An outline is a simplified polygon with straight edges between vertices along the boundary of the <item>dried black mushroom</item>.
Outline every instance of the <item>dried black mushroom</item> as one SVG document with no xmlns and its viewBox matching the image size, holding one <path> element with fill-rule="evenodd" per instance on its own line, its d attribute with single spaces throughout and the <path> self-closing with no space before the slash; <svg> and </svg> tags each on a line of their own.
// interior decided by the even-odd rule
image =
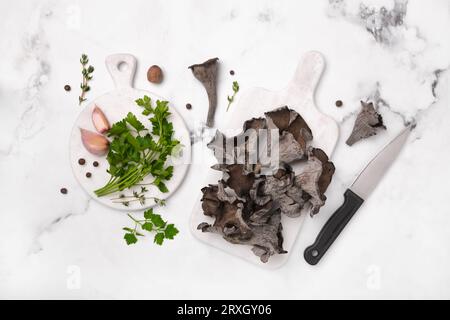
<svg viewBox="0 0 450 320">
<path fill-rule="evenodd" d="M 334 164 L 328 160 L 328 156 L 320 149 L 311 147 L 308 151 L 308 160 L 301 173 L 295 177 L 295 183 L 301 187 L 303 192 L 302 198 L 306 200 L 304 209 L 309 210 L 311 216 L 317 214 L 322 206 L 325 204 L 326 198 L 324 194 L 330 183 L 335 170 Z"/>
<path fill-rule="evenodd" d="M 352 132 L 346 142 L 347 145 L 351 146 L 358 141 L 377 134 L 379 129 L 386 129 L 385 125 L 383 124 L 383 120 L 381 115 L 376 111 L 372 102 L 368 103 L 361 101 L 362 108 L 356 119 Z"/>
<path fill-rule="evenodd" d="M 327 189 L 330 183 L 331 183 L 332 177 L 335 171 L 335 167 L 333 163 L 331 161 L 330 162 L 328 157 L 324 151 L 318 148 L 312 148 L 311 151 L 311 156 L 313 156 L 320 160 L 322 164 L 322 173 L 320 177 L 319 176 L 318 186 L 320 193 L 323 195 Z"/>
<path fill-rule="evenodd" d="M 300 216 L 305 211 L 314 216 L 324 204 L 326 199 L 324 194 L 330 183 L 335 170 L 333 163 L 329 161 L 328 157 L 322 150 L 308 145 L 313 136 L 310 128 L 300 115 L 286 106 L 266 113 L 264 118 L 254 118 L 245 122 L 241 133 L 233 137 L 227 137 L 219 131 L 208 145 L 213 151 L 219 163 L 211 167 L 222 172 L 222 178 L 218 183 L 203 188 L 202 207 L 204 214 L 215 219 L 212 224 L 205 222 L 199 224 L 198 229 L 207 232 L 217 233 L 230 243 L 248 245 L 252 246 L 252 252 L 259 257 L 262 262 L 267 262 L 272 255 L 284 253 L 281 218 L 285 215 L 292 218 Z M 261 129 L 274 129 L 279 131 L 279 160 L 275 166 L 260 160 L 261 152 L 261 143 L 271 131 Z M 299 160 L 305 162 L 302 170 L 297 175 L 288 163 Z"/>
<path fill-rule="evenodd" d="M 287 107 L 284 107 L 265 113 L 265 118 L 255 118 L 245 121 L 243 127 L 243 131 L 236 136 L 228 138 L 218 130 L 208 147 L 213 150 L 219 163 L 245 163 L 248 170 L 253 165 L 266 165 L 265 157 L 271 153 L 270 146 L 270 137 L 272 128 L 278 130 L 279 134 L 279 161 L 282 163 L 288 163 L 306 158 L 307 145 L 313 138 L 312 132 L 303 118 L 296 112 Z M 256 158 L 257 162 L 247 160 Z M 261 129 L 267 129 L 262 132 Z"/>
<path fill-rule="evenodd" d="M 225 165 L 221 168 L 227 173 L 226 180 L 222 179 L 217 185 L 211 185 L 203 188 L 202 207 L 204 214 L 216 218 L 212 225 L 205 222 L 200 224 L 197 228 L 205 232 L 210 232 L 222 235 L 224 239 L 232 243 L 249 245 L 253 246 L 253 251 L 263 262 L 267 262 L 270 256 L 279 253 L 284 253 L 282 246 L 283 240 L 281 232 L 281 213 L 275 202 L 270 200 L 263 205 L 256 204 L 249 196 L 250 188 L 249 189 L 250 182 L 254 187 L 255 181 L 255 176 L 251 173 L 245 174 L 242 165 L 235 164 L 231 165 Z M 232 185 L 236 186 L 241 181 L 244 187 L 237 190 L 230 187 Z M 241 198 L 237 195 L 241 191 Z"/>
<path fill-rule="evenodd" d="M 312 140 L 313 136 L 310 129 L 303 118 L 296 112 L 286 107 L 284 107 L 265 113 L 267 120 L 267 129 L 279 129 L 280 136 L 279 143 L 279 156 L 281 162 L 289 163 L 293 161 L 305 158 L 307 143 Z"/>
<path fill-rule="evenodd" d="M 207 126 L 212 128 L 214 121 L 214 116 L 217 104 L 217 90 L 216 86 L 217 78 L 218 63 L 217 65 L 218 58 L 213 58 L 208 60 L 201 64 L 194 64 L 189 67 L 192 71 L 196 79 L 198 79 L 203 85 L 208 95 L 209 105 L 207 119 Z"/>
<path fill-rule="evenodd" d="M 301 189 L 294 185 L 295 174 L 289 165 L 286 164 L 282 167 L 275 169 L 272 175 L 266 175 L 261 188 L 261 194 L 269 196 L 278 206 L 280 209 L 281 213 L 285 214 L 290 217 L 294 217 L 299 215 L 302 204 L 297 202 L 289 196 L 288 191 L 292 189 L 293 193 L 301 194 Z"/>
</svg>

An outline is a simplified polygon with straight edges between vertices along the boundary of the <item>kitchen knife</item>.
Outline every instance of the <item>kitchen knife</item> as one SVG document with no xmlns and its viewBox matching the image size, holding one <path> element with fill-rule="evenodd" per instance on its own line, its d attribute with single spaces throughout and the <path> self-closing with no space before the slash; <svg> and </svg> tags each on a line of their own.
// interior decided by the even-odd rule
<svg viewBox="0 0 450 320">
<path fill-rule="evenodd" d="M 407 127 L 375 156 L 361 172 L 350 187 L 344 192 L 344 203 L 335 211 L 322 228 L 313 244 L 305 249 L 304 253 L 304 257 L 307 262 L 312 265 L 316 265 L 320 260 L 341 232 L 352 217 L 374 189 L 400 152 L 406 141 L 413 127 L 412 124 Z"/>
</svg>

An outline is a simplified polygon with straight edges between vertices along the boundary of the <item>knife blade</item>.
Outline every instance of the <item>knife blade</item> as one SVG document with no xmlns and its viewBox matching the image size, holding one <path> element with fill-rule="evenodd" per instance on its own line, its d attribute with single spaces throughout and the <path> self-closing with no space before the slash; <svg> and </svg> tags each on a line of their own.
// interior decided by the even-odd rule
<svg viewBox="0 0 450 320">
<path fill-rule="evenodd" d="M 380 151 L 367 165 L 361 172 L 349 188 L 344 192 L 344 203 L 335 211 L 322 228 L 313 244 L 305 249 L 304 253 L 304 257 L 307 262 L 312 265 L 316 265 L 320 260 L 356 212 L 373 191 L 396 158 L 405 144 L 410 133 L 414 125 L 410 124 Z"/>
</svg>

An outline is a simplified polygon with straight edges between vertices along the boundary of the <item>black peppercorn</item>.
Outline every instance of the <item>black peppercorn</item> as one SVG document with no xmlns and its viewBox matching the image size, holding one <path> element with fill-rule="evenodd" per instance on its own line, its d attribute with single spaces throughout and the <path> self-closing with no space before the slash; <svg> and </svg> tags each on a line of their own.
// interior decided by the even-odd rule
<svg viewBox="0 0 450 320">
<path fill-rule="evenodd" d="M 71 89 L 70 85 L 65 85 L 64 88 L 65 91 L 70 91 Z"/>
<path fill-rule="evenodd" d="M 98 167 L 99 165 L 100 164 L 96 161 L 94 161 L 93 164 L 94 167 Z"/>
<path fill-rule="evenodd" d="M 190 110 L 192 107 L 193 106 L 189 103 L 186 104 L 186 109 Z"/>
<path fill-rule="evenodd" d="M 86 175 L 87 178 L 89 178 L 93 175 L 89 172 L 87 172 Z"/>
<path fill-rule="evenodd" d="M 234 70 L 230 70 L 229 74 L 230 72 L 230 75 L 234 75 L 235 73 L 235 71 Z"/>
<path fill-rule="evenodd" d="M 337 100 L 335 103 L 335 104 L 337 107 L 341 107 L 343 104 L 344 103 L 340 100 Z"/>
<path fill-rule="evenodd" d="M 81 158 L 78 160 L 78 164 L 80 165 L 84 165 L 86 163 L 85 159 Z"/>
<path fill-rule="evenodd" d="M 62 194 L 67 194 L 68 191 L 67 188 L 61 188 L 60 191 Z"/>
</svg>

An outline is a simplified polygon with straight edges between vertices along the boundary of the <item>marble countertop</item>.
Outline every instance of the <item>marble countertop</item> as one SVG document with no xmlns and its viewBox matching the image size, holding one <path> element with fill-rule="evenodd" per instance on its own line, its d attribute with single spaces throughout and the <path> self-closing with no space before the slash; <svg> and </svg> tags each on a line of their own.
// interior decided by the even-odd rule
<svg viewBox="0 0 450 320">
<path fill-rule="evenodd" d="M 332 298 L 450 298 L 450 208 L 448 201 L 450 145 L 449 67 L 450 61 L 450 5 L 448 0 L 424 1 L 417 0 L 243 1 L 134 1 L 19 0 L 0 4 L 0 47 L 3 56 L 0 60 L 0 175 L 1 179 L 0 240 L 0 298 Z M 132 53 L 139 59 L 135 87 L 152 91 L 170 99 L 194 132 L 206 114 L 206 96 L 186 66 L 217 56 L 221 62 L 217 124 L 226 118 L 226 98 L 233 80 L 238 80 L 242 91 L 253 86 L 281 89 L 292 76 L 301 54 L 310 50 L 323 52 L 327 66 L 316 95 L 317 106 L 340 123 L 340 138 L 332 158 L 337 169 L 333 182 L 327 192 L 327 204 L 316 217 L 306 219 L 288 263 L 278 270 L 265 270 L 203 244 L 189 232 L 188 219 L 206 173 L 203 165 L 192 164 L 184 183 L 161 213 L 179 227 L 180 233 L 175 240 L 157 248 L 148 238 L 129 248 L 123 241 L 121 228 L 129 223 L 128 218 L 89 199 L 72 175 L 68 154 L 68 141 L 73 123 L 81 108 L 77 104 L 80 73 L 78 60 L 82 52 L 87 53 L 96 68 L 88 100 L 112 89 L 112 82 L 103 63 L 107 55 L 120 52 Z M 408 122 L 416 120 L 417 125 L 400 157 L 375 191 L 349 224 L 319 265 L 310 267 L 302 258 L 302 252 L 342 200 L 343 192 L 366 162 Z M 351 147 L 345 145 L 361 100 L 375 100 L 388 130 Z M 166 77 L 162 85 L 152 85 L 146 81 L 146 70 L 152 63 L 162 66 Z M 345 103 L 340 109 L 333 105 L 338 98 Z M 68 195 L 59 194 L 60 187 L 68 187 Z M 64 84 L 72 85 L 72 92 L 64 92 Z M 194 106 L 190 111 L 183 107 L 188 102 Z M 232 68 L 237 73 L 233 78 L 228 73 Z"/>
</svg>

